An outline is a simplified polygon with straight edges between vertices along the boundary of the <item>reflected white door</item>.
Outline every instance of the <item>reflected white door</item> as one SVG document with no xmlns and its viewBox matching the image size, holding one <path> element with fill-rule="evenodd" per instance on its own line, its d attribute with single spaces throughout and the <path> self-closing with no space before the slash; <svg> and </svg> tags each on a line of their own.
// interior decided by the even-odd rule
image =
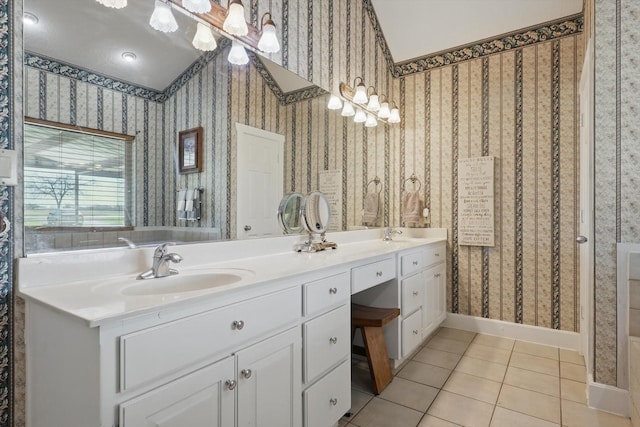
<svg viewBox="0 0 640 427">
<path fill-rule="evenodd" d="M 576 240 L 579 247 L 580 271 L 580 320 L 581 350 L 584 356 L 587 367 L 587 372 L 591 372 L 593 365 L 593 353 L 594 325 L 593 319 L 594 269 L 593 224 L 593 189 L 594 183 L 593 179 L 594 171 L 593 163 L 594 149 L 593 142 L 594 132 L 593 128 L 594 116 L 593 46 L 589 41 L 586 53 L 580 83 L 580 218 L 579 235 Z"/>
<path fill-rule="evenodd" d="M 282 235 L 277 219 L 277 209 L 283 194 L 283 181 L 284 177 L 283 162 L 284 136 L 274 133 L 236 123 L 237 139 L 237 210 L 236 239 L 243 239 Z"/>
</svg>

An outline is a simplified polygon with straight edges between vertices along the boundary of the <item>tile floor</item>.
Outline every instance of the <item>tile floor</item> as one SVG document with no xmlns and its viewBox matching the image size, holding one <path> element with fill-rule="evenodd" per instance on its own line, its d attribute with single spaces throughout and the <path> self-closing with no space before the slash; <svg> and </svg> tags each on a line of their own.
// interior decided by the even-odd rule
<svg viewBox="0 0 640 427">
<path fill-rule="evenodd" d="M 577 352 L 520 341 L 446 328 L 441 328 L 410 361 L 400 368 L 391 384 L 378 397 L 373 394 L 366 360 L 354 359 L 352 374 L 352 417 L 342 417 L 339 426 L 360 427 L 453 427 L 457 426 L 500 427 L 631 427 L 629 419 L 590 409 L 586 405 L 584 360 Z"/>
</svg>

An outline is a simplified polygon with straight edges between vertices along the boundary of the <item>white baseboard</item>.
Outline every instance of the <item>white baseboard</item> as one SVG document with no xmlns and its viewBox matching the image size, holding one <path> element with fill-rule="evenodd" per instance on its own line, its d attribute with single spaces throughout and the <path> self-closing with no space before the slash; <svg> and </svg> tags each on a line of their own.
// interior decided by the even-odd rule
<svg viewBox="0 0 640 427">
<path fill-rule="evenodd" d="M 447 317 L 441 326 L 498 336 L 574 350 L 580 351 L 580 333 L 564 331 L 497 320 L 458 314 L 447 313 Z"/>
<path fill-rule="evenodd" d="M 626 417 L 630 417 L 630 406 L 629 393 L 627 390 L 600 383 L 594 382 L 592 375 L 588 374 L 588 401 L 589 407 L 603 411 Z"/>
</svg>

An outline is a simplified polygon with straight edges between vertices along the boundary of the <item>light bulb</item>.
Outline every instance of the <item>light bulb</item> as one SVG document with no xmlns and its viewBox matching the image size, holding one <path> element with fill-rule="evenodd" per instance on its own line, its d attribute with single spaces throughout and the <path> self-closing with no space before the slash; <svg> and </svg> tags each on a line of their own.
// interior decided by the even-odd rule
<svg viewBox="0 0 640 427">
<path fill-rule="evenodd" d="M 238 65 L 245 65 L 249 62 L 249 58 L 244 47 L 239 43 L 233 40 L 232 47 L 230 51 L 228 56 L 228 60 L 231 64 Z"/>
<path fill-rule="evenodd" d="M 34 25 L 38 24 L 39 20 L 37 16 L 33 14 L 28 12 L 24 12 L 23 15 L 23 22 L 27 25 Z"/>
<path fill-rule="evenodd" d="M 371 113 L 369 113 L 365 122 L 365 127 L 376 127 L 377 125 L 377 121 L 375 115 Z"/>
<path fill-rule="evenodd" d="M 216 49 L 217 45 L 216 41 L 210 28 L 198 21 L 197 26 L 197 30 L 192 43 L 195 48 L 204 51 L 212 51 Z"/>
<path fill-rule="evenodd" d="M 339 97 L 335 95 L 331 95 L 330 100 L 329 98 L 328 106 L 327 108 L 331 110 L 337 110 L 342 108 L 342 103 Z"/>
<path fill-rule="evenodd" d="M 396 107 L 391 110 L 389 119 L 388 120 L 389 123 L 400 123 L 401 119 L 400 120 L 399 109 Z"/>
<path fill-rule="evenodd" d="M 248 28 L 245 20 L 244 11 L 244 6 L 240 0 L 233 0 L 229 6 L 227 13 L 227 16 L 223 24 L 224 31 L 232 35 L 239 36 L 244 36 L 248 34 Z"/>
<path fill-rule="evenodd" d="M 366 122 L 367 118 L 366 114 L 360 109 L 358 109 L 355 114 L 354 118 L 354 122 L 357 123 L 361 123 Z"/>
<path fill-rule="evenodd" d="M 355 115 L 355 112 L 353 106 L 348 102 L 344 102 L 344 105 L 341 114 L 344 117 L 350 117 Z"/>
<path fill-rule="evenodd" d="M 194 13 L 208 13 L 211 9 L 211 4 L 209 0 L 182 0 L 182 6 L 186 9 Z"/>
<path fill-rule="evenodd" d="M 356 91 L 355 94 L 353 98 L 353 102 L 360 104 L 366 104 L 368 100 L 365 85 L 361 83 L 356 87 Z"/>
<path fill-rule="evenodd" d="M 149 22 L 152 28 L 162 32 L 173 32 L 178 29 L 178 25 L 173 15 L 170 7 L 166 4 L 159 0 L 155 0 L 155 8 Z"/>
<path fill-rule="evenodd" d="M 260 39 L 258 43 L 258 48 L 262 51 L 266 53 L 275 53 L 280 50 L 280 46 L 277 38 L 276 29 L 275 25 L 271 19 L 267 20 L 262 29 L 262 34 Z"/>
<path fill-rule="evenodd" d="M 118 9 L 119 9 L 123 8 L 127 6 L 127 0 L 97 0 L 97 2 L 107 7 Z"/>
<path fill-rule="evenodd" d="M 380 108 L 380 104 L 378 99 L 378 95 L 374 93 L 369 97 L 369 101 L 367 107 L 368 110 L 375 112 L 379 110 Z"/>
<path fill-rule="evenodd" d="M 134 52 L 130 52 L 126 51 L 128 52 L 123 52 L 121 55 L 122 59 L 126 62 L 134 62 L 137 58 L 137 57 Z"/>
<path fill-rule="evenodd" d="M 382 119 L 388 119 L 390 116 L 390 111 L 388 102 L 383 102 L 378 112 L 378 117 Z"/>
</svg>

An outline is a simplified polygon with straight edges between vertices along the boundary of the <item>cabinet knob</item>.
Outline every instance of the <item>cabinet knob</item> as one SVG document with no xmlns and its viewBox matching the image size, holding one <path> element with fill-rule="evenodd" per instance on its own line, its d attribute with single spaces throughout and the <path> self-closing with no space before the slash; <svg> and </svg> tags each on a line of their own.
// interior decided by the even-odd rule
<svg viewBox="0 0 640 427">
<path fill-rule="evenodd" d="M 417 291 L 413 291 L 413 295 L 416 296 L 418 296 L 419 292 Z"/>
<path fill-rule="evenodd" d="M 377 273 L 376 271 L 376 276 L 380 277 L 384 274 L 383 273 L 382 271 L 378 271 Z"/>
<path fill-rule="evenodd" d="M 244 328 L 244 321 L 240 320 L 236 321 L 233 321 L 232 325 L 232 329 L 241 330 Z"/>
<path fill-rule="evenodd" d="M 439 253 L 435 253 L 434 255 L 435 257 L 439 257 L 441 255 Z"/>
<path fill-rule="evenodd" d="M 419 331 L 417 330 L 413 330 L 413 334 L 416 335 L 418 335 Z"/>
<path fill-rule="evenodd" d="M 245 225 L 244 228 L 245 231 L 249 231 L 253 228 L 249 225 Z"/>
<path fill-rule="evenodd" d="M 248 379 L 251 377 L 252 373 L 253 372 L 249 369 L 244 369 L 241 372 L 241 376 L 242 374 L 243 378 Z"/>
<path fill-rule="evenodd" d="M 416 266 L 418 265 L 418 261 L 413 261 L 413 265 Z"/>
<path fill-rule="evenodd" d="M 330 288 L 329 291 L 330 294 L 337 294 L 337 288 L 333 287 L 334 288 Z"/>
<path fill-rule="evenodd" d="M 331 337 L 329 340 L 331 344 L 337 344 L 338 340 L 338 338 L 336 337 Z"/>
<path fill-rule="evenodd" d="M 332 406 L 336 406 L 338 402 L 338 399 L 336 398 L 332 398 L 330 399 L 330 403 Z"/>
<path fill-rule="evenodd" d="M 227 380 L 225 383 L 225 384 L 229 390 L 234 390 L 237 384 L 238 383 L 234 380 Z"/>
<path fill-rule="evenodd" d="M 442 274 L 438 273 L 434 275 L 435 278 L 439 278 L 441 275 Z"/>
</svg>

